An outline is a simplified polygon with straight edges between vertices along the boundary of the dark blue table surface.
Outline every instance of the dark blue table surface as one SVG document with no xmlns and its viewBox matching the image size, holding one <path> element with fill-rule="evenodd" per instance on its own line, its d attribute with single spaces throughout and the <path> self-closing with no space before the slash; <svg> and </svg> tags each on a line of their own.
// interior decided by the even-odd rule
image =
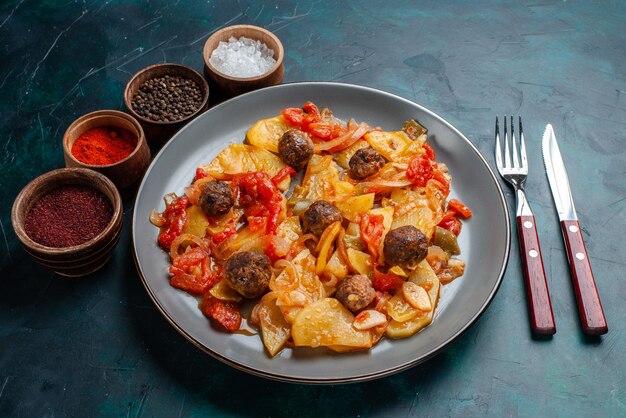
<svg viewBox="0 0 626 418">
<path fill-rule="evenodd" d="M 144 1 L 68 2 L 13 0 L 0 5 L 0 183 L 2 195 L 0 213 L 0 416 L 449 416 L 626 416 L 625 293 L 626 178 L 626 3 L 617 1 L 429 2 L 355 0 L 342 2 L 280 1 L 271 2 L 221 1 L 190 2 Z M 122 93 L 127 78 L 146 65 L 164 61 L 182 63 L 201 70 L 203 41 L 217 28 L 236 23 L 260 24 L 276 33 L 285 46 L 285 81 L 330 80 L 361 84 L 389 91 L 424 105 L 453 123 L 493 162 L 493 124 L 496 113 L 520 114 L 524 118 L 530 169 L 526 191 L 535 210 L 558 331 L 552 339 L 538 341 L 530 336 L 516 233 L 513 237 L 510 262 L 502 285 L 491 306 L 475 325 L 433 360 L 394 376 L 358 385 L 318 387 L 271 382 L 239 372 L 207 356 L 179 335 L 154 307 L 137 277 L 130 250 L 131 201 L 125 203 L 124 232 L 111 261 L 99 272 L 82 280 L 68 281 L 35 264 L 21 248 L 11 227 L 10 208 L 14 197 L 29 180 L 46 171 L 63 166 L 61 139 L 66 127 L 79 115 L 98 109 L 123 108 Z M 557 219 L 541 160 L 540 139 L 546 122 L 554 123 L 568 169 L 587 246 L 610 328 L 608 335 L 590 340 L 582 335 Z M 506 197 L 512 202 L 511 190 L 505 187 Z"/>
</svg>

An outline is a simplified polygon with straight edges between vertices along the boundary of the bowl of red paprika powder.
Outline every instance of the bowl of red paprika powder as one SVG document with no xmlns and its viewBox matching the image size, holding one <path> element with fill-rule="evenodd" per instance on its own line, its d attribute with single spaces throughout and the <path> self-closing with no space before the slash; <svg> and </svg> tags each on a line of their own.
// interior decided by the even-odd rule
<svg viewBox="0 0 626 418">
<path fill-rule="evenodd" d="M 129 114 L 115 110 L 100 110 L 83 115 L 72 123 L 67 129 L 63 138 L 63 145 L 66 167 L 88 168 L 103 174 L 107 177 L 116 185 L 123 196 L 135 188 L 150 163 L 150 151 L 142 128 L 138 121 Z"/>
<path fill-rule="evenodd" d="M 62 168 L 41 175 L 25 186 L 14 201 L 11 217 L 13 226 L 17 236 L 26 252 L 37 262 L 52 269 L 59 274 L 68 277 L 80 277 L 96 271 L 106 263 L 119 239 L 122 226 L 122 200 L 117 188 L 106 176 L 92 170 L 80 168 Z"/>
</svg>

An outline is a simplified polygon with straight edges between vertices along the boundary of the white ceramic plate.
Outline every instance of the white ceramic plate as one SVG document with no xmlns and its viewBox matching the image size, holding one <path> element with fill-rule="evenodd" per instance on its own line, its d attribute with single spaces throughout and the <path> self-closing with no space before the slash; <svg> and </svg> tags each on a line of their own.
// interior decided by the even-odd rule
<svg viewBox="0 0 626 418">
<path fill-rule="evenodd" d="M 392 374 L 427 360 L 443 349 L 473 323 L 487 307 L 499 287 L 508 259 L 510 239 L 509 216 L 501 189 L 492 171 L 485 160 L 465 136 L 442 118 L 420 105 L 391 94 L 362 86 L 326 82 L 285 84 L 245 94 L 214 107 L 191 122 L 171 139 L 153 160 L 138 190 L 133 216 L 132 232 L 134 254 L 138 271 L 149 295 L 168 321 L 183 335 L 198 347 L 218 359 L 241 370 L 272 379 L 308 383 L 332 383 L 362 381 Z M 452 178 L 451 196 L 460 199 L 473 210 L 474 216 L 464 224 L 459 241 L 467 267 L 464 276 L 443 288 L 439 305 L 432 324 L 414 336 L 401 340 L 384 339 L 370 351 L 336 354 L 323 349 L 286 349 L 271 359 L 264 350 L 260 336 L 229 335 L 215 330 L 200 312 L 195 298 L 170 286 L 168 280 L 169 256 L 156 245 L 158 230 L 148 221 L 150 210 L 164 210 L 163 195 L 172 192 L 180 193 L 191 182 L 198 164 L 210 162 L 228 143 L 241 143 L 247 130 L 256 120 L 277 115 L 283 108 L 300 106 L 308 100 L 333 110 L 334 114 L 345 120 L 353 118 L 387 130 L 399 130 L 407 119 L 415 118 L 429 130 L 429 142 L 437 152 L 437 160 L 448 165 Z"/>
</svg>

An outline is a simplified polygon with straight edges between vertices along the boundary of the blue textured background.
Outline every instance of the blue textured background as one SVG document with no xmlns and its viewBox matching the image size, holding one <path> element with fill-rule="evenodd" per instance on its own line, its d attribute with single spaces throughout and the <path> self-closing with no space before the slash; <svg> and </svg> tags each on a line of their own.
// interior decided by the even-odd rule
<svg viewBox="0 0 626 418">
<path fill-rule="evenodd" d="M 314 416 L 607 416 L 626 416 L 626 370 L 624 308 L 626 165 L 626 6 L 624 2 L 555 1 L 420 2 L 355 0 L 343 2 L 282 1 L 270 2 L 218 1 L 189 2 L 141 1 L 67 2 L 21 0 L 2 2 L 0 10 L 0 227 L 0 416 Z M 60 140 L 66 127 L 79 115 L 102 108 L 122 108 L 122 89 L 129 76 L 146 65 L 169 60 L 202 69 L 201 47 L 209 34 L 224 25 L 253 22 L 277 33 L 286 48 L 285 81 L 334 80 L 372 86 L 409 98 L 442 115 L 468 136 L 492 163 L 493 123 L 496 112 L 523 115 L 531 168 L 526 188 L 537 219 L 558 330 L 551 340 L 534 340 L 530 333 L 515 233 L 506 277 L 490 308 L 472 328 L 432 361 L 392 377 L 357 385 L 317 387 L 270 382 L 233 370 L 202 353 L 174 331 L 151 303 L 136 274 L 129 246 L 130 201 L 125 204 L 124 233 L 111 261 L 103 270 L 85 280 L 67 281 L 33 263 L 19 245 L 10 223 L 10 206 L 16 194 L 33 177 L 64 164 Z M 585 239 L 610 328 L 609 335 L 589 340 L 581 333 L 561 237 L 541 159 L 540 137 L 547 122 L 554 124 L 570 176 Z"/>
</svg>

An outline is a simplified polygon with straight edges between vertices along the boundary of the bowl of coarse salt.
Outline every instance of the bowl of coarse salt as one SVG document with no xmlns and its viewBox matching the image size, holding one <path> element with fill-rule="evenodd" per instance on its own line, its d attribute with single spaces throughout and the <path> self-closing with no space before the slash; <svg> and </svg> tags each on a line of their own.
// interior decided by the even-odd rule
<svg viewBox="0 0 626 418">
<path fill-rule="evenodd" d="M 203 49 L 204 67 L 205 76 L 211 89 L 212 103 L 228 99 L 249 91 L 282 83 L 284 72 L 284 51 L 282 43 L 273 33 L 263 28 L 251 25 L 236 25 L 221 29 L 212 34 L 206 41 Z"/>
</svg>

